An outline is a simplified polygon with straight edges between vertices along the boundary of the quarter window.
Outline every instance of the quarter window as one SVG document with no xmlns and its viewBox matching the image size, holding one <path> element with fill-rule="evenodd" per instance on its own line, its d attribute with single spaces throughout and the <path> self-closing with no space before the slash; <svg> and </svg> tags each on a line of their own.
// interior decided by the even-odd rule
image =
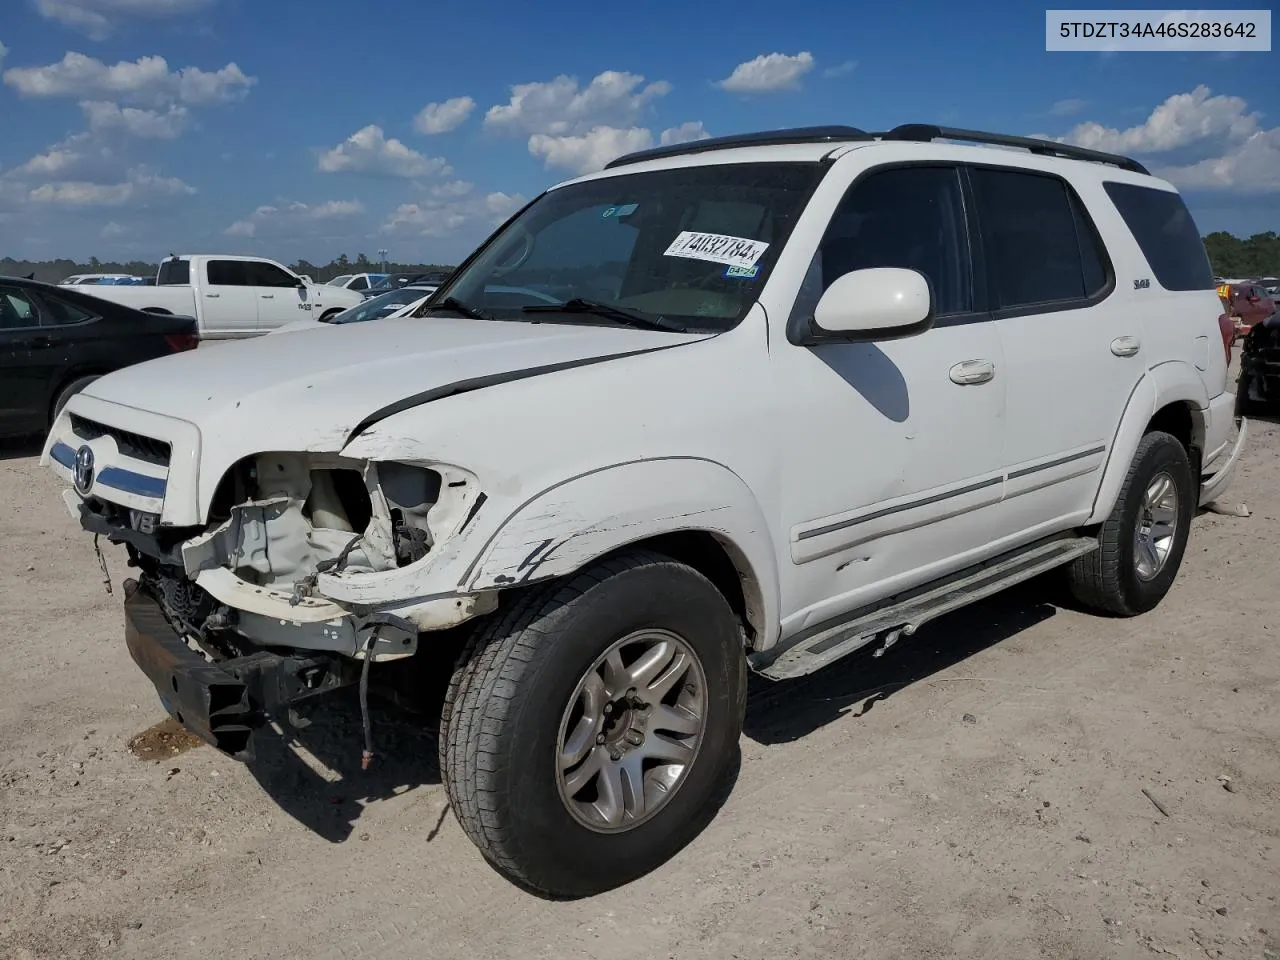
<svg viewBox="0 0 1280 960">
<path fill-rule="evenodd" d="M 45 325 L 72 325 L 82 323 L 93 318 L 94 314 L 80 307 L 51 295 L 46 294 L 43 299 L 48 309 L 45 314 Z"/>
<path fill-rule="evenodd" d="M 1054 176 L 1019 171 L 976 168 L 972 175 L 993 310 L 1004 310 L 1033 305 L 1080 301 L 1100 292 L 1107 283 L 1106 261 L 1081 203 L 1064 181 Z"/>
<path fill-rule="evenodd" d="M 1107 182 L 1103 186 L 1136 240 L 1156 279 L 1164 289 L 1172 291 L 1214 289 L 1212 269 L 1203 241 L 1187 208 L 1179 193 L 1119 182 Z"/>
<path fill-rule="evenodd" d="M 907 167 L 876 172 L 857 182 L 842 201 L 826 231 L 805 286 L 814 281 L 814 270 L 821 274 L 817 288 L 823 291 L 842 275 L 855 270 L 876 267 L 898 267 L 918 270 L 929 280 L 933 290 L 935 316 L 970 312 L 973 308 L 971 273 L 959 174 L 954 167 Z"/>
<path fill-rule="evenodd" d="M 31 298 L 22 290 L 10 287 L 0 287 L 0 329 L 21 329 L 39 326 L 39 312 Z"/>
</svg>

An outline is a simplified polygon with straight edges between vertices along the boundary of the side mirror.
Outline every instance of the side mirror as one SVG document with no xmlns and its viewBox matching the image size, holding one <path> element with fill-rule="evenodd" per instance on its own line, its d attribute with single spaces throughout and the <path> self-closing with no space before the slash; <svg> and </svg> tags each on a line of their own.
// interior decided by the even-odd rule
<svg viewBox="0 0 1280 960">
<path fill-rule="evenodd" d="M 812 341 L 862 341 L 895 339 L 922 334 L 933 325 L 933 296 L 927 277 L 914 269 L 879 267 L 856 270 L 839 277 L 824 292 L 815 309 L 811 326 Z"/>
</svg>

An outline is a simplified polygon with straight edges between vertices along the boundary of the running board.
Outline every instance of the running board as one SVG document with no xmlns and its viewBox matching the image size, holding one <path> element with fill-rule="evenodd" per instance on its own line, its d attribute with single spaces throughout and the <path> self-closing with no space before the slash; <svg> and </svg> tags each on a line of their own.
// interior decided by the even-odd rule
<svg viewBox="0 0 1280 960">
<path fill-rule="evenodd" d="M 1067 563 L 1098 548 L 1098 540 L 1090 537 L 1075 537 L 1046 542 L 1009 554 L 910 596 L 871 610 L 854 611 L 852 618 L 824 627 L 790 644 L 784 642 L 783 649 L 763 651 L 748 658 L 752 669 L 766 677 L 777 680 L 807 675 L 865 646 L 882 634 L 889 633 L 877 656 L 904 635 L 909 636 L 927 622 Z"/>
</svg>

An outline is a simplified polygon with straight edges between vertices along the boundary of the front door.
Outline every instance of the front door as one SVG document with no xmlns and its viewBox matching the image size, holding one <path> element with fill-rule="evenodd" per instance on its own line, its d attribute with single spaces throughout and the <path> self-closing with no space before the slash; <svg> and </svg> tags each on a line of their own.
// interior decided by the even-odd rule
<svg viewBox="0 0 1280 960">
<path fill-rule="evenodd" d="M 255 293 L 258 299 L 258 323 L 261 330 L 270 330 L 310 315 L 313 305 L 306 296 L 308 290 L 299 288 L 299 280 L 273 263 L 262 261 L 254 261 L 246 264 Z"/>
<path fill-rule="evenodd" d="M 45 426 L 48 413 L 51 366 L 61 353 L 53 351 L 54 343 L 41 328 L 41 318 L 39 308 L 34 298 L 21 288 L 0 285 L 0 436 L 9 436 L 38 430 Z"/>
<path fill-rule="evenodd" d="M 771 352 L 790 426 L 782 442 L 782 519 L 794 575 L 783 578 L 783 637 L 793 635 L 892 592 L 913 587 L 990 554 L 1003 532 L 996 523 L 1002 491 L 1002 452 L 1007 368 L 996 329 L 975 295 L 960 175 L 952 165 L 882 168 L 861 178 L 848 190 L 820 243 L 795 308 L 810 318 L 819 296 L 836 278 L 854 269 L 890 266 L 917 269 L 930 280 L 935 304 L 935 326 L 924 334 L 897 340 L 798 347 L 775 335 Z"/>
</svg>

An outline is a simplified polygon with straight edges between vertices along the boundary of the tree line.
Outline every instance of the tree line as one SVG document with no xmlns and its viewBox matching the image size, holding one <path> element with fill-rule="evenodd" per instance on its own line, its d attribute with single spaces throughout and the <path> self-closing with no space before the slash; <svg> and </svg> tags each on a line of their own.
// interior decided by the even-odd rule
<svg viewBox="0 0 1280 960">
<path fill-rule="evenodd" d="M 1227 232 L 1212 232 L 1203 238 L 1215 275 L 1236 278 L 1280 276 L 1280 235 L 1272 230 L 1242 239 Z M 86 264 L 68 259 L 44 261 L 19 260 L 7 257 L 0 259 L 0 276 L 26 276 L 34 273 L 36 280 L 56 283 L 76 273 L 119 273 L 143 276 L 155 276 L 159 264 L 140 261 L 104 261 L 92 256 Z M 360 253 L 353 260 L 343 253 L 326 264 L 315 264 L 303 259 L 289 265 L 291 269 L 321 283 L 337 276 L 350 273 L 383 272 L 381 264 Z M 387 262 L 385 272 L 395 273 L 452 271 L 453 267 L 448 265 Z"/>
<path fill-rule="evenodd" d="M 24 277 L 33 274 L 36 280 L 52 283 L 57 283 L 69 276 L 88 273 L 107 274 L 125 274 L 137 276 L 155 276 L 158 271 L 158 263 L 138 260 L 126 261 L 101 260 L 94 256 L 84 263 L 65 258 L 45 261 L 25 260 L 5 257 L 0 259 L 0 277 Z M 316 265 L 302 258 L 287 266 L 296 273 L 308 276 L 320 284 L 339 275 L 355 273 L 379 273 L 383 271 L 381 262 L 374 262 L 361 252 L 354 259 L 342 254 L 326 264 Z M 419 264 L 387 262 L 385 273 L 431 273 L 452 271 L 453 266 L 438 264 Z"/>
</svg>

